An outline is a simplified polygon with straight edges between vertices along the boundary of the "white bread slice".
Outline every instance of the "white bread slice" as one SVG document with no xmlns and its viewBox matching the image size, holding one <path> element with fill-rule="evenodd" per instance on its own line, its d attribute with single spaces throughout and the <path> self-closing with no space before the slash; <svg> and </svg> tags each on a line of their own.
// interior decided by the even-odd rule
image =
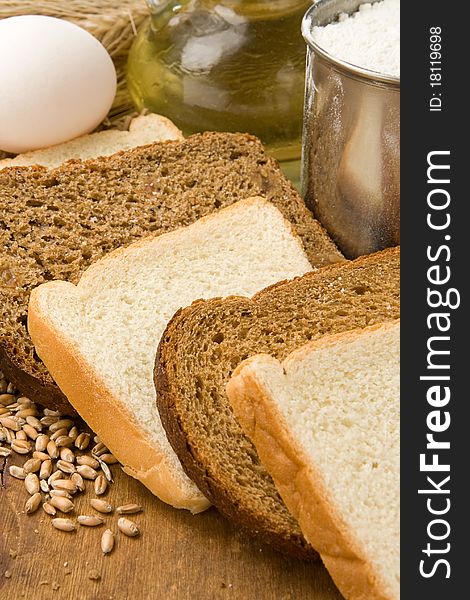
<svg viewBox="0 0 470 600">
<path fill-rule="evenodd" d="M 111 253 L 87 269 L 77 286 L 63 281 L 52 281 L 37 287 L 31 294 L 28 316 L 29 330 L 38 354 L 61 389 L 78 412 L 121 462 L 127 472 L 141 481 L 156 495 L 173 506 L 199 512 L 210 504 L 184 472 L 167 439 L 157 411 L 153 372 L 158 343 L 167 323 L 176 311 L 197 299 L 234 294 L 249 296 L 271 284 L 312 270 L 299 239 L 293 232 L 291 225 L 271 203 L 256 197 L 241 201 L 174 232 L 145 239 Z"/>
<path fill-rule="evenodd" d="M 338 588 L 348 600 L 397 600 L 399 596 L 399 320 L 318 339 L 293 352 L 281 363 L 269 355 L 255 355 L 238 366 L 227 386 L 227 393 L 235 413 L 247 435 L 251 438 L 292 515 L 296 518 L 305 537 L 320 554 Z"/>
<path fill-rule="evenodd" d="M 41 165 L 51 169 L 71 159 L 80 159 L 84 160 L 101 156 L 109 156 L 119 151 L 160 141 L 184 139 L 181 132 L 168 118 L 155 114 L 139 115 L 130 121 L 129 130 L 110 129 L 84 135 L 61 144 L 21 154 L 13 158 L 0 160 L 0 169 L 7 167 Z"/>
</svg>

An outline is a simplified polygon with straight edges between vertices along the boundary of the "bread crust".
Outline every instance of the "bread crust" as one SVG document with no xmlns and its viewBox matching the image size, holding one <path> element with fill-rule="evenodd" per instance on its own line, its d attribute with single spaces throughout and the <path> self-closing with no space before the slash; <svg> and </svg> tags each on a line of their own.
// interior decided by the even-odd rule
<svg viewBox="0 0 470 600">
<path fill-rule="evenodd" d="M 77 416 L 77 412 L 67 399 L 60 389 L 56 386 L 43 381 L 39 378 L 35 378 L 25 371 L 21 370 L 8 353 L 7 347 L 3 341 L 0 345 L 0 361 L 1 369 L 7 379 L 19 387 L 23 395 L 32 399 L 39 397 L 43 398 L 47 398 L 47 405 L 59 411 L 62 415 Z"/>
<path fill-rule="evenodd" d="M 154 373 L 156 384 L 159 391 L 157 398 L 157 404 L 162 422 L 170 442 L 180 460 L 184 470 L 191 479 L 196 482 L 199 488 L 208 499 L 217 506 L 218 511 L 230 520 L 234 517 L 231 509 L 233 502 L 225 488 L 218 483 L 208 470 L 201 468 L 201 461 L 197 458 L 198 450 L 187 439 L 174 410 L 175 397 L 170 384 L 168 375 L 167 358 L 166 347 L 160 342 L 157 352 Z M 319 560 L 318 554 L 301 536 L 281 537 L 277 531 L 268 531 L 265 526 L 260 529 L 260 522 L 256 515 L 246 509 L 242 506 L 238 506 L 237 523 L 249 534 L 256 537 L 275 548 L 279 551 L 303 560 Z M 167 327 L 167 332 L 177 320 L 183 309 L 180 309 L 173 317 Z M 192 306 L 205 302 L 201 300 L 193 302 Z"/>
<path fill-rule="evenodd" d="M 272 476 L 281 496 L 292 514 L 296 517 L 305 536 L 315 547 L 340 591 L 349 600 L 398 600 L 387 589 L 387 585 L 372 568 L 359 543 L 347 526 L 342 516 L 329 501 L 329 495 L 321 474 L 292 435 L 284 417 L 269 393 L 257 377 L 255 364 L 269 364 L 278 371 L 279 377 L 283 377 L 289 363 L 300 358 L 314 349 L 332 345 L 340 341 L 352 341 L 365 331 L 394 327 L 399 320 L 383 324 L 376 324 L 361 330 L 339 333 L 316 340 L 295 351 L 282 363 L 269 355 L 263 354 L 256 355 L 242 362 L 235 370 L 227 386 L 227 393 L 237 418 L 245 431 L 255 445 L 262 461 Z"/>
<path fill-rule="evenodd" d="M 106 388 L 99 375 L 88 365 L 70 342 L 56 329 L 42 309 L 39 296 L 41 291 L 37 287 L 31 294 L 28 318 L 28 327 L 35 342 L 38 355 L 45 358 L 45 363 L 54 374 L 55 380 L 73 405 L 77 407 L 81 416 L 93 430 L 99 430 L 101 439 L 122 464 L 125 472 L 139 480 L 151 491 L 161 499 L 176 508 L 184 508 L 196 513 L 206 510 L 211 504 L 201 493 L 184 494 L 171 466 L 163 454 L 159 456 L 151 442 L 143 435 L 141 427 L 134 420 L 132 415 L 118 399 Z M 102 420 L 95 410 L 96 404 L 100 404 L 100 414 L 108 414 L 108 419 Z M 48 286 L 61 287 L 68 284 L 61 282 L 49 282 Z M 140 467 L 130 467 L 131 463 Z"/>
</svg>

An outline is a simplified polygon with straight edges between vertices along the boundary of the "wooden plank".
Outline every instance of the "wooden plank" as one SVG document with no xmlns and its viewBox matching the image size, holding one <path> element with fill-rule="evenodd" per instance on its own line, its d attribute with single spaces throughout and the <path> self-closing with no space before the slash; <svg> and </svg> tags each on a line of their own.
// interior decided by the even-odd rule
<svg viewBox="0 0 470 600">
<path fill-rule="evenodd" d="M 131 539 L 119 534 L 112 554 L 104 557 L 100 549 L 101 534 L 107 526 L 117 532 L 117 515 L 105 515 L 105 525 L 97 528 L 80 527 L 77 532 L 67 533 L 55 530 L 50 523 L 51 518 L 41 510 L 29 516 L 24 513 L 24 504 L 28 496 L 22 481 L 12 478 L 5 468 L 0 496 L 0 599 L 5 600 L 41 600 L 45 599 L 70 600 L 143 600 L 147 599 L 170 600 L 275 600 L 338 600 L 342 598 L 321 564 L 310 564 L 286 557 L 258 542 L 227 521 L 213 508 L 200 515 L 192 515 L 186 511 L 173 509 L 158 500 L 137 481 L 126 476 L 117 464 L 112 467 L 115 480 L 106 497 L 113 506 L 130 501 L 143 505 L 145 511 L 131 517 L 141 528 L 141 536 Z M 76 509 L 72 516 L 95 513 L 88 502 L 95 495 L 91 492 L 77 496 Z M 92 569 L 100 574 L 100 581 L 89 580 Z M 22 464 L 21 457 L 14 457 L 8 464 Z"/>
</svg>

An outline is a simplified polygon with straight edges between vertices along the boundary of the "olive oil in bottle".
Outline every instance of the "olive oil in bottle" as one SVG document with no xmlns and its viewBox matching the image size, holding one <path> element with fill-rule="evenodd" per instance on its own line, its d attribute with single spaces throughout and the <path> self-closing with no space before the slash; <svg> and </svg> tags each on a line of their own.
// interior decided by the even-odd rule
<svg viewBox="0 0 470 600">
<path fill-rule="evenodd" d="M 128 88 L 138 110 L 145 108 L 168 117 L 187 135 L 205 130 L 248 132 L 258 136 L 265 145 L 269 153 L 280 161 L 286 173 L 294 182 L 298 184 L 304 90 L 305 46 L 300 30 L 302 17 L 312 0 L 191 0 L 169 1 L 156 0 L 149 2 L 151 16 L 136 38 L 129 54 L 127 72 Z"/>
</svg>

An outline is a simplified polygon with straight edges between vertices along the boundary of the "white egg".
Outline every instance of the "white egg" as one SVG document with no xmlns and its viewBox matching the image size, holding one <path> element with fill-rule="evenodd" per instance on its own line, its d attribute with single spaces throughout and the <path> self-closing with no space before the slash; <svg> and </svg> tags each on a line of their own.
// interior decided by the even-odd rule
<svg viewBox="0 0 470 600">
<path fill-rule="evenodd" d="M 17 153 L 58 144 L 91 131 L 105 118 L 114 99 L 116 90 L 116 72 L 110 56 L 100 42 L 86 31 L 67 21 L 46 16 L 28 15 L 0 20 L 0 149 L 8 152 Z"/>
</svg>

